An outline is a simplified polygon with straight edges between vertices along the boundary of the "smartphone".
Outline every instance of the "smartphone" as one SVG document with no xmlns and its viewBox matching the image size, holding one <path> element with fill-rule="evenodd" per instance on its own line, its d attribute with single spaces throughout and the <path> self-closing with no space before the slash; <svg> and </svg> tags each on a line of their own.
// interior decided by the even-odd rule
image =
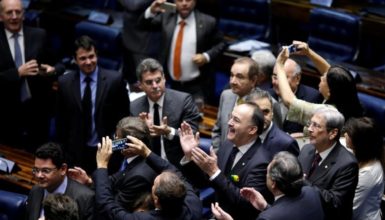
<svg viewBox="0 0 385 220">
<path fill-rule="evenodd" d="M 38 70 L 38 74 L 41 75 L 46 75 L 47 73 L 47 68 L 43 67 L 44 66 L 39 65 Z"/>
<path fill-rule="evenodd" d="M 206 154 L 210 155 L 210 150 L 211 146 L 204 145 L 200 145 L 199 148 L 205 152 Z"/>
<path fill-rule="evenodd" d="M 296 52 L 297 51 L 297 47 L 293 44 L 292 44 L 287 47 L 290 54 L 291 53 Z"/>
<path fill-rule="evenodd" d="M 128 139 L 126 138 L 121 138 L 123 139 L 118 139 L 112 140 L 112 151 L 119 151 L 124 149 L 127 148 L 126 144 L 128 141 Z"/>
<path fill-rule="evenodd" d="M 176 11 L 176 5 L 173 3 L 168 2 L 164 2 L 164 3 L 160 5 L 160 8 L 164 9 L 166 12 L 175 13 Z"/>
</svg>

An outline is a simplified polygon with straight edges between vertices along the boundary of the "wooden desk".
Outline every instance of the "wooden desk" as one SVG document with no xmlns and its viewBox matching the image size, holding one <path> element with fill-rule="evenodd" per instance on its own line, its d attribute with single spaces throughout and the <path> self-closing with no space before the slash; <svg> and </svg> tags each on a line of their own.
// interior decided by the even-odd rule
<svg viewBox="0 0 385 220">
<path fill-rule="evenodd" d="M 36 184 L 36 182 L 33 177 L 32 170 L 34 163 L 34 158 L 33 154 L 27 152 L 22 150 L 9 147 L 8 146 L 0 145 L 0 153 L 7 159 L 11 160 L 15 162 L 15 166 L 11 174 L 0 174 L 0 180 L 13 184 L 26 190 L 31 190 L 32 186 Z"/>
<path fill-rule="evenodd" d="M 203 120 L 199 125 L 199 129 L 200 135 L 209 138 L 211 138 L 211 133 L 212 129 L 216 123 L 217 115 L 218 108 L 213 106 L 205 105 L 203 109 Z"/>
</svg>

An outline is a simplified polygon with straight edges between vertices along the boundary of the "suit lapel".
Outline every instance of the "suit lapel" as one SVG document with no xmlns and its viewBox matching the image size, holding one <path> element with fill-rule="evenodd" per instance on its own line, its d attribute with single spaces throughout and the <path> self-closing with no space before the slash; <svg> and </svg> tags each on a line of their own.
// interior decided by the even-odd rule
<svg viewBox="0 0 385 220">
<path fill-rule="evenodd" d="M 261 143 L 260 144 L 260 139 L 257 139 L 256 141 L 248 150 L 240 159 L 235 165 L 231 171 L 231 173 L 238 173 L 246 166 L 248 162 L 253 156 L 256 152 Z"/>
<path fill-rule="evenodd" d="M 40 217 L 40 213 L 42 208 L 42 203 L 44 196 L 44 189 L 39 187 L 34 201 L 31 201 L 32 204 L 28 204 L 31 206 L 31 211 L 33 216 L 32 219 L 38 219 Z"/>
<path fill-rule="evenodd" d="M 222 155 L 223 155 L 222 157 L 218 157 L 218 163 L 219 167 L 224 173 L 225 169 L 227 160 L 228 161 L 233 145 L 231 142 L 227 141 L 225 141 L 223 145 L 220 147 L 220 151 L 223 151 Z"/>
<path fill-rule="evenodd" d="M 338 148 L 340 147 L 338 143 L 337 144 L 334 148 L 320 165 L 315 169 L 313 175 L 308 179 L 312 182 L 316 182 L 317 180 L 321 178 L 328 173 L 328 172 L 336 162 L 339 149 Z"/>
<path fill-rule="evenodd" d="M 315 148 L 313 145 L 312 148 L 307 151 L 309 152 L 305 153 L 304 157 L 302 157 L 304 161 L 303 162 L 301 165 L 303 166 L 303 172 L 308 175 L 309 172 L 312 164 L 312 162 L 315 156 Z"/>
<path fill-rule="evenodd" d="M 98 69 L 98 77 L 96 91 L 96 96 L 95 111 L 95 115 L 99 114 L 98 113 L 98 110 L 100 106 L 100 105 L 103 101 L 104 100 L 104 96 L 107 84 L 106 80 L 107 76 L 106 76 L 105 72 L 102 71 L 100 67 Z"/>
<path fill-rule="evenodd" d="M 71 80 L 71 84 L 73 84 L 68 87 L 71 88 L 75 88 L 70 90 L 72 90 L 72 92 L 73 98 L 79 109 L 82 109 L 81 100 L 80 82 L 80 73 L 78 72 L 77 71 L 74 75 L 73 79 Z"/>
<path fill-rule="evenodd" d="M 198 12 L 200 11 L 195 10 L 194 13 L 195 13 L 196 27 L 196 37 L 197 41 L 196 48 L 198 53 L 200 50 L 200 46 L 199 41 L 200 43 L 202 38 L 203 39 L 204 22 L 203 21 L 200 13 Z"/>
<path fill-rule="evenodd" d="M 8 43 L 8 39 L 7 39 L 5 31 L 3 25 L 0 25 L 0 44 L 3 44 L 3 46 L 0 46 L 0 48 L 4 48 L 5 49 L 0 52 L 4 54 L 1 59 L 8 59 L 8 63 L 9 62 L 15 63 L 14 62 L 11 52 L 10 47 L 11 47 Z M 2 62 L 4 62 L 3 60 Z"/>
<path fill-rule="evenodd" d="M 160 118 L 161 122 L 163 117 L 168 115 L 172 115 L 171 112 L 169 114 L 168 110 L 169 112 L 168 106 L 174 107 L 173 100 L 173 99 L 169 97 L 169 92 L 168 94 L 167 90 L 166 88 L 164 95 L 164 97 L 162 105 L 162 117 Z"/>
</svg>

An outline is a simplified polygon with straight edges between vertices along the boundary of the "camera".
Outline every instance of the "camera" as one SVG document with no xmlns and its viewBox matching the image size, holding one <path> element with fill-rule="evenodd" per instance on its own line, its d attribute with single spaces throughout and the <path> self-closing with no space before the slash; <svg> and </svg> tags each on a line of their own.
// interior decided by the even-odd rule
<svg viewBox="0 0 385 220">
<path fill-rule="evenodd" d="M 124 149 L 127 148 L 126 144 L 128 141 L 128 139 L 126 138 L 121 138 L 123 139 L 118 139 L 112 140 L 112 151 L 119 151 Z"/>
<path fill-rule="evenodd" d="M 289 53 L 293 53 L 297 51 L 297 47 L 293 44 L 292 44 L 287 47 L 289 52 Z"/>
</svg>

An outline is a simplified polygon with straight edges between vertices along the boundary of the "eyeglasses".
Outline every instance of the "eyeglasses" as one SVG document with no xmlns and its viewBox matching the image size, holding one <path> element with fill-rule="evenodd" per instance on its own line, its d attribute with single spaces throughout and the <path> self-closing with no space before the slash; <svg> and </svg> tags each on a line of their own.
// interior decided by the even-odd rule
<svg viewBox="0 0 385 220">
<path fill-rule="evenodd" d="M 37 174 L 41 172 L 42 174 L 47 175 L 48 175 L 55 170 L 57 170 L 57 168 L 40 168 L 42 169 L 34 167 L 32 169 L 32 174 L 36 175 Z"/>
<path fill-rule="evenodd" d="M 308 121 L 307 126 L 308 128 L 312 127 L 318 129 L 322 129 L 322 126 L 319 124 L 313 121 Z"/>
</svg>

